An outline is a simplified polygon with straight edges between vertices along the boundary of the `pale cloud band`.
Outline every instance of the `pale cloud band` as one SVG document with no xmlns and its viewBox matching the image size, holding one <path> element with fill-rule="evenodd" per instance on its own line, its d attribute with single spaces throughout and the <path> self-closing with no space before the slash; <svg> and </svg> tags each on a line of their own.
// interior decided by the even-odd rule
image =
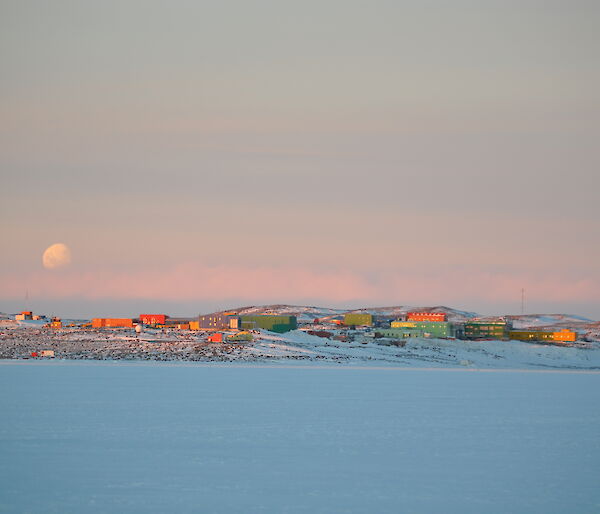
<svg viewBox="0 0 600 514">
<path fill-rule="evenodd" d="M 530 301 L 568 302 L 600 302 L 600 280 L 575 278 L 553 274 L 521 275 L 515 273 L 459 270 L 441 273 L 411 272 L 398 272 L 364 273 L 353 271 L 324 271 L 300 267 L 268 267 L 212 266 L 195 263 L 188 263 L 174 267 L 161 269 L 142 269 L 131 272 L 117 272 L 106 270 L 91 272 L 68 271 L 58 274 L 37 272 L 18 277 L 6 274 L 0 278 L 3 285 L 1 299 L 22 297 L 25 283 L 35 297 L 46 299 L 74 298 L 91 299 L 145 299 L 171 301 L 213 301 L 244 300 L 250 303 L 263 302 L 278 302 L 291 303 L 307 299 L 325 304 L 329 302 L 337 304 L 362 302 L 368 304 L 385 302 L 389 304 L 406 303 L 435 305 L 440 303 L 462 302 L 467 297 L 473 302 L 509 302 L 518 297 L 521 288 L 526 288 Z"/>
</svg>

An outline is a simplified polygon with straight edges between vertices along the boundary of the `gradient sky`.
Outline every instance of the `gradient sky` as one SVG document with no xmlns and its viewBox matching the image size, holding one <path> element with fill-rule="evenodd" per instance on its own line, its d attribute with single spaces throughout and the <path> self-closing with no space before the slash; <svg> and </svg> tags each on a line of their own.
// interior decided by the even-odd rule
<svg viewBox="0 0 600 514">
<path fill-rule="evenodd" d="M 526 288 L 527 312 L 570 312 L 600 319 L 600 68 L 599 1 L 302 1 L 4 1 L 0 3 L 0 312 L 20 311 L 28 290 L 32 309 L 65 316 L 131 315 L 150 310 L 186 315 L 234 306 L 272 302 L 354 307 L 380 305 L 446 305 L 486 313 L 519 313 L 521 287 Z M 43 270 L 40 257 L 48 244 L 63 242 L 72 248 L 73 265 L 61 271 Z"/>
</svg>

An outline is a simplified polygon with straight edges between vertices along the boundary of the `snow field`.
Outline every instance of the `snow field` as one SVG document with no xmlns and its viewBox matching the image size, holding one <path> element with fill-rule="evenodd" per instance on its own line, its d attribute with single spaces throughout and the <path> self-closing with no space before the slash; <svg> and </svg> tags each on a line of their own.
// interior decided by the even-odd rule
<svg viewBox="0 0 600 514">
<path fill-rule="evenodd" d="M 151 512 L 383 513 L 387 512 L 530 513 L 598 512 L 600 473 L 599 423 L 600 373 L 550 372 L 334 367 L 171 364 L 164 363 L 42 362 L 4 361 L 0 363 L 0 512 L 58 513 Z"/>
</svg>

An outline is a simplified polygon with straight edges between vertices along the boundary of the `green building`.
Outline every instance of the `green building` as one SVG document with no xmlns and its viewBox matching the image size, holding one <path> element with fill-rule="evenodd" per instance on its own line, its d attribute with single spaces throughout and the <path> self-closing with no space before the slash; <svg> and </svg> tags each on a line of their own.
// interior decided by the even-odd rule
<svg viewBox="0 0 600 514">
<path fill-rule="evenodd" d="M 420 330 L 415 328 L 387 328 L 383 329 L 378 329 L 375 333 L 376 337 L 384 337 L 396 339 L 403 339 L 415 337 L 424 337 L 424 333 Z"/>
<path fill-rule="evenodd" d="M 455 337 L 455 333 L 453 324 L 449 322 L 423 321 L 394 321 L 390 323 L 392 329 L 403 329 L 419 331 L 423 334 L 424 337 L 441 338 L 448 338 Z"/>
<path fill-rule="evenodd" d="M 504 320 L 491 321 L 477 320 L 472 320 L 464 323 L 464 338 L 472 340 L 479 339 L 507 339 L 509 334 L 510 325 Z"/>
<path fill-rule="evenodd" d="M 240 315 L 242 330 L 262 329 L 274 332 L 281 333 L 297 329 L 297 320 L 296 316 L 270 315 Z"/>
<path fill-rule="evenodd" d="M 366 313 L 348 313 L 344 315 L 344 325 L 349 326 L 373 326 L 373 315 Z"/>
</svg>

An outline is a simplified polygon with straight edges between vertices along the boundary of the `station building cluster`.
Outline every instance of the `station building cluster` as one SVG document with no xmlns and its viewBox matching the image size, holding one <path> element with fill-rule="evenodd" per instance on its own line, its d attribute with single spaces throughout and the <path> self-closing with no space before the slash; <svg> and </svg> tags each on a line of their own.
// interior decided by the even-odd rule
<svg viewBox="0 0 600 514">
<path fill-rule="evenodd" d="M 311 334 L 339 341 L 347 341 L 353 339 L 346 334 L 357 331 L 375 338 L 405 339 L 416 338 L 456 339 L 477 341 L 488 340 L 509 340 L 553 344 L 569 344 L 578 340 L 578 333 L 567 328 L 551 329 L 515 329 L 511 320 L 503 317 L 487 318 L 472 318 L 461 322 L 449 321 L 446 312 L 426 311 L 415 311 L 391 318 L 362 311 L 357 311 L 339 315 L 334 315 L 304 323 L 301 329 Z M 259 314 L 241 314 L 234 311 L 213 313 L 190 318 L 172 317 L 165 314 L 140 314 L 135 318 L 93 318 L 90 322 L 77 325 L 78 328 L 105 329 L 133 329 L 139 332 L 145 327 L 206 332 L 208 342 L 253 341 L 253 333 L 262 330 L 278 333 L 283 333 L 298 329 L 298 318 L 293 315 Z M 44 316 L 35 315 L 30 311 L 23 311 L 15 316 L 16 321 L 48 322 L 47 326 L 54 328 L 63 328 L 63 322 L 58 318 L 48 319 Z"/>
<path fill-rule="evenodd" d="M 516 330 L 510 321 L 505 318 L 476 318 L 463 322 L 448 322 L 446 313 L 438 312 L 408 312 L 405 316 L 387 322 L 371 314 L 365 313 L 349 313 L 344 316 L 344 325 L 353 326 L 374 327 L 376 336 L 397 339 L 404 339 L 413 337 L 473 340 L 514 340 L 534 342 L 568 343 L 577 341 L 578 336 L 577 332 L 567 329 L 553 330 Z"/>
</svg>

